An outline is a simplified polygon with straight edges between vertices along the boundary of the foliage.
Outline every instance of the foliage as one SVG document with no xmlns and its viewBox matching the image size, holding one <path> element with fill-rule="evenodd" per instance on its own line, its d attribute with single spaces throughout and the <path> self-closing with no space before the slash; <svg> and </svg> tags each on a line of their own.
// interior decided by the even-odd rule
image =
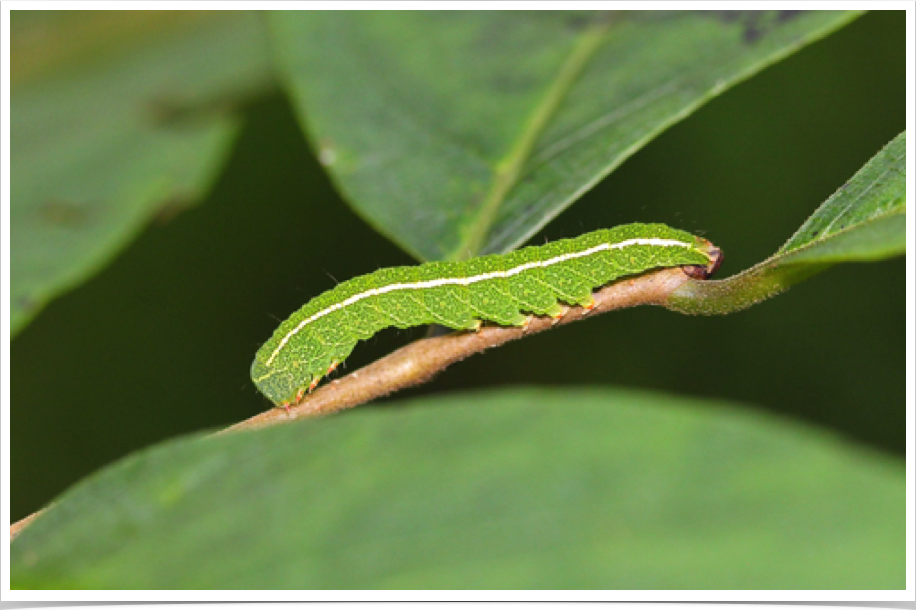
<svg viewBox="0 0 916 610">
<path fill-rule="evenodd" d="M 892 588 L 904 586 L 904 470 L 899 462 L 812 426 L 772 415 L 783 402 L 839 413 L 807 370 L 793 371 L 793 353 L 775 358 L 762 347 L 777 327 L 790 328 L 787 345 L 803 345 L 813 328 L 792 325 L 799 302 L 780 298 L 754 318 L 758 333 L 745 339 L 730 326 L 705 326 L 698 346 L 692 320 L 606 316 L 561 339 L 533 339 L 479 359 L 499 384 L 513 379 L 570 384 L 569 388 L 515 388 L 418 397 L 270 430 L 214 437 L 199 432 L 138 452 L 138 448 L 182 432 L 227 423 L 264 407 L 247 385 L 239 413 L 219 403 L 245 382 L 252 354 L 276 322 L 248 320 L 269 310 L 284 316 L 315 294 L 326 269 L 357 276 L 387 262 L 408 263 L 378 233 L 419 259 L 458 259 L 516 248 L 578 199 L 585 219 L 589 198 L 618 187 L 615 169 L 654 138 L 741 80 L 768 82 L 760 70 L 856 19 L 852 12 L 713 12 L 331 13 L 13 13 L 12 35 L 11 321 L 18 364 L 12 423 L 21 439 L 36 421 L 39 432 L 16 448 L 53 447 L 18 459 L 13 482 L 65 486 L 42 474 L 51 462 L 75 481 L 79 430 L 99 429 L 106 439 L 88 463 L 115 462 L 68 490 L 11 545 L 13 587 L 22 588 Z M 905 132 L 861 168 L 879 144 L 849 161 L 829 190 L 851 176 L 772 257 L 722 282 L 689 282 L 672 297 L 684 312 L 725 313 L 772 295 L 836 263 L 894 258 L 905 251 Z M 707 227 L 733 213 L 754 239 L 781 240 L 800 222 L 775 200 L 768 209 L 743 207 L 741 193 L 719 205 L 710 195 L 740 172 L 718 175 L 693 174 L 709 201 L 691 214 Z M 597 229 L 624 220 L 678 224 L 676 203 L 661 203 L 667 217 L 644 217 L 654 188 L 670 175 L 656 171 L 639 185 L 636 201 L 613 191 Z M 873 409 L 899 368 L 868 373 L 848 403 L 860 420 L 900 430 L 897 406 Z M 830 357 L 838 353 L 858 367 L 848 325 L 829 330 L 832 344 L 796 350 L 804 361 L 822 361 L 821 378 L 841 396 L 851 376 Z M 379 233 L 369 231 L 342 209 L 290 123 L 272 133 L 260 117 L 290 112 L 274 101 L 278 88 L 287 95 L 319 162 L 351 208 Z M 672 377 L 695 381 L 694 393 L 721 394 L 730 381 L 751 389 L 778 388 L 759 410 L 743 400 L 686 399 L 660 391 Z M 767 119 L 736 132 L 713 113 L 707 123 L 740 151 L 766 139 Z M 725 231 L 708 235 L 731 259 L 749 263 L 756 247 Z M 833 311 L 857 313 L 841 281 L 839 298 L 818 282 Z M 720 378 L 743 353 L 756 362 L 741 379 Z M 224 290 L 194 303 L 188 295 L 215 276 Z M 234 294 L 283 295 L 250 312 Z M 708 130 L 690 133 L 689 154 L 700 156 Z M 854 141 L 854 125 L 836 123 L 837 142 Z M 654 389 L 641 392 L 608 387 L 619 378 Z M 207 194 L 209 203 L 153 227 L 142 233 Z M 172 249 L 169 233 L 183 233 L 193 249 Z M 276 178 L 282 161 L 303 183 Z M 792 184 L 815 185 L 823 176 L 810 171 Z M 802 190 L 807 211 L 825 197 Z M 788 119 L 786 128 L 805 141 L 805 128 Z M 466 368 L 474 382 L 487 385 L 479 369 Z M 234 214 L 238 221 L 222 234 L 219 223 Z M 81 284 L 75 291 L 36 315 L 52 299 Z M 593 371 L 582 388 L 574 369 Z M 161 386 L 180 398 L 156 401 Z M 376 344 L 382 354 L 403 335 Z M 765 177 L 767 166 L 740 168 Z M 825 152 L 813 167 L 831 165 Z"/>
<path fill-rule="evenodd" d="M 119 462 L 65 495 L 57 506 L 36 521 L 12 546 L 12 579 L 26 587 L 71 588 L 297 588 L 536 588 L 684 588 L 896 588 L 905 580 L 905 484 L 902 465 L 849 446 L 818 432 L 749 413 L 740 405 L 611 390 L 515 390 L 417 400 L 337 418 L 211 438 L 199 435 L 174 441 Z"/>
</svg>

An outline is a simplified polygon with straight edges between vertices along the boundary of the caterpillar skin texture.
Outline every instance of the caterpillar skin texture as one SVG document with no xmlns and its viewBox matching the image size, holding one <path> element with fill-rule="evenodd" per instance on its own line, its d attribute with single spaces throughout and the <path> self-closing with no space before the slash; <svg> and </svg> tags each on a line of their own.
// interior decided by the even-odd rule
<svg viewBox="0 0 916 610">
<path fill-rule="evenodd" d="M 558 301 L 571 305 L 592 306 L 592 291 L 620 277 L 658 268 L 710 264 L 710 242 L 661 224 L 629 224 L 535 247 L 528 247 L 502 255 L 488 255 L 461 262 L 432 262 L 416 266 L 387 268 L 349 280 L 311 300 L 281 325 L 257 353 L 250 372 L 258 389 L 277 405 L 291 405 L 353 351 L 357 341 L 366 339 L 388 326 L 403 328 L 434 323 L 455 329 L 478 329 L 482 320 L 506 326 L 524 326 L 528 314 L 559 316 L 563 310 Z"/>
</svg>

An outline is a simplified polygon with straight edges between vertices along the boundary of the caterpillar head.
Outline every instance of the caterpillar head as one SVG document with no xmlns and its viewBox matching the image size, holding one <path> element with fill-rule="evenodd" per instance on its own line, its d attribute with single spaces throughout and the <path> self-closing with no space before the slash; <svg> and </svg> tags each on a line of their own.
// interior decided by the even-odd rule
<svg viewBox="0 0 916 610">
<path fill-rule="evenodd" d="M 702 249 L 709 259 L 708 265 L 686 265 L 682 267 L 683 271 L 689 276 L 695 279 L 707 279 L 714 274 L 721 264 L 724 258 L 722 250 L 714 245 L 708 240 L 701 238 L 697 238 L 702 244 Z"/>
</svg>

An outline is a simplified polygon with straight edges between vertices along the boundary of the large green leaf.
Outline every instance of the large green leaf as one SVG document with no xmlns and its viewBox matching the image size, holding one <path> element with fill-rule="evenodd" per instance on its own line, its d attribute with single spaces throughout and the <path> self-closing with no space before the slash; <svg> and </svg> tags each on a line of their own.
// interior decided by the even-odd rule
<svg viewBox="0 0 916 610">
<path fill-rule="evenodd" d="M 11 544 L 11 576 L 13 588 L 675 588 L 883 589 L 905 587 L 905 471 L 903 465 L 816 431 L 727 404 L 611 390 L 553 390 L 541 388 L 429 398 L 253 432 L 178 440 L 123 460 L 72 489 Z"/>
<path fill-rule="evenodd" d="M 205 190 L 228 150 L 237 125 L 233 106 L 270 82 L 270 68 L 260 16 L 245 12 L 154 12 L 132 11 L 32 12 L 13 11 L 11 22 L 11 323 L 14 334 L 52 297 L 86 279 L 111 259 L 156 212 L 189 204 Z"/>
<path fill-rule="evenodd" d="M 906 247 L 906 133 L 902 132 L 887 145 L 814 213 L 785 245 L 770 258 L 738 275 L 719 281 L 687 282 L 668 298 L 672 308 L 689 313 L 722 314 L 742 309 L 785 290 L 795 284 L 839 262 L 875 261 L 903 254 Z"/>
<path fill-rule="evenodd" d="M 710 12 L 478 12 L 279 12 L 271 15 L 278 56 L 302 119 L 322 160 L 348 200 L 368 221 L 419 259 L 465 258 L 479 253 L 507 251 L 521 243 L 655 135 L 734 83 L 847 22 L 855 13 L 822 11 Z"/>
</svg>

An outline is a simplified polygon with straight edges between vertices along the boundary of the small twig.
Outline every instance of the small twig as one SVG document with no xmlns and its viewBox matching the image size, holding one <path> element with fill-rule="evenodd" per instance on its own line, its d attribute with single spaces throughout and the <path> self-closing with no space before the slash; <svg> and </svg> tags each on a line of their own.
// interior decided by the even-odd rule
<svg viewBox="0 0 916 610">
<path fill-rule="evenodd" d="M 10 526 L 10 541 L 14 540 L 21 532 L 26 527 L 35 519 L 45 512 L 50 506 L 39 510 L 15 523 Z"/>
<path fill-rule="evenodd" d="M 594 293 L 595 306 L 590 310 L 579 307 L 570 307 L 561 318 L 533 317 L 525 328 L 484 326 L 477 332 L 461 332 L 418 340 L 348 375 L 321 386 L 288 412 L 281 408 L 273 408 L 215 434 L 259 429 L 296 420 L 326 415 L 359 405 L 401 389 L 425 382 L 454 362 L 504 343 L 605 312 L 640 305 L 667 305 L 669 295 L 684 284 L 712 272 L 718 265 L 720 255 L 716 250 L 714 258 L 705 272 L 694 267 L 663 269 L 613 283 Z M 11 540 L 43 512 L 45 508 L 13 524 L 10 529 Z"/>
<path fill-rule="evenodd" d="M 469 356 L 520 338 L 605 312 L 644 304 L 665 305 L 668 295 L 692 278 L 684 270 L 678 267 L 660 270 L 613 283 L 594 293 L 595 307 L 590 310 L 579 307 L 569 308 L 561 318 L 533 317 L 527 327 L 483 326 L 478 332 L 461 332 L 418 340 L 344 377 L 326 383 L 287 411 L 281 408 L 274 408 L 232 426 L 218 433 L 258 429 L 295 420 L 325 415 L 356 406 L 405 388 L 423 383 L 450 365 Z"/>
</svg>

